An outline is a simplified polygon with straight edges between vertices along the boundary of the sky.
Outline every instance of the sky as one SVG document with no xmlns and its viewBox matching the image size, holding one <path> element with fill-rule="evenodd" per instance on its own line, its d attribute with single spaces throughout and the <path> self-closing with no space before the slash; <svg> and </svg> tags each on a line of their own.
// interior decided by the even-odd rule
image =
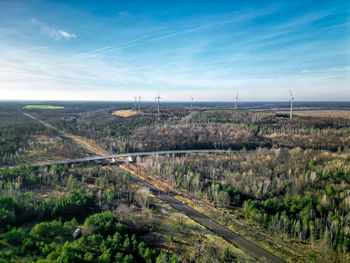
<svg viewBox="0 0 350 263">
<path fill-rule="evenodd" d="M 192 95 L 195 101 L 232 101 L 238 92 L 241 101 L 288 101 L 291 89 L 296 101 L 331 100 L 350 101 L 350 4 L 349 0 L 339 1 L 262 1 L 180 1 L 135 1 L 71 0 L 63 1 L 41 0 L 0 0 L 0 100 L 90 100 L 131 101 L 136 96 L 141 96 L 143 100 L 152 101 L 159 91 L 163 101 L 189 101 Z"/>
</svg>

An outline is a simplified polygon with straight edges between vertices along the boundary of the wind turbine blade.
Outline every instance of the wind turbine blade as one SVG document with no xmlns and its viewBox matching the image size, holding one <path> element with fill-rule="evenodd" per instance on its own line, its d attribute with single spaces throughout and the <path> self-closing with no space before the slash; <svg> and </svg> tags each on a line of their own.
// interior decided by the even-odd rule
<svg viewBox="0 0 350 263">
<path fill-rule="evenodd" d="M 291 90 L 290 88 L 290 96 L 293 97 Z"/>
</svg>

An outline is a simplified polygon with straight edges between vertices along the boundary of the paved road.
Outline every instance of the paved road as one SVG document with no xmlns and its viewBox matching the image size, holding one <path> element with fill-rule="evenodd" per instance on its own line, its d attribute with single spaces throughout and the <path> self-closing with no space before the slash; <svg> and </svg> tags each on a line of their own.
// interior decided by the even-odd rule
<svg viewBox="0 0 350 263">
<path fill-rule="evenodd" d="M 36 167 L 49 165 L 56 164 L 67 164 L 92 161 L 97 161 L 115 158 L 121 157 L 136 156 L 158 155 L 171 154 L 176 154 L 197 153 L 209 153 L 230 152 L 234 152 L 231 150 L 225 150 L 199 149 L 197 150 L 175 150 L 163 151 L 143 152 L 125 153 L 121 154 L 101 155 L 97 155 L 86 157 L 73 159 L 61 160 L 47 162 L 43 162 L 32 164 L 29 166 Z"/>
<path fill-rule="evenodd" d="M 238 234 L 221 225 L 211 218 L 197 211 L 176 199 L 166 193 L 134 175 L 130 174 L 133 180 L 146 186 L 150 189 L 151 193 L 174 208 L 200 224 L 233 244 L 250 255 L 261 261 L 276 263 L 283 263 L 284 261 L 266 250 L 247 240 Z M 32 164 L 32 166 L 39 166 L 55 164 L 60 164 L 102 160 L 120 157 L 135 156 L 141 156 L 159 154 L 172 154 L 195 153 L 231 152 L 230 150 L 220 150 L 202 149 L 200 150 L 180 150 L 166 151 L 144 152 L 119 154 L 99 156 L 97 155 L 90 157 L 66 160 L 49 162 L 44 162 L 36 164 Z M 25 115 L 38 121 L 48 128 L 51 128 L 59 132 L 62 137 L 70 139 L 66 134 L 49 124 L 37 119 L 31 115 L 24 113 Z M 123 174 L 127 173 L 127 171 L 115 165 L 113 168 L 116 172 Z M 81 144 L 80 146 L 85 149 Z"/>
</svg>

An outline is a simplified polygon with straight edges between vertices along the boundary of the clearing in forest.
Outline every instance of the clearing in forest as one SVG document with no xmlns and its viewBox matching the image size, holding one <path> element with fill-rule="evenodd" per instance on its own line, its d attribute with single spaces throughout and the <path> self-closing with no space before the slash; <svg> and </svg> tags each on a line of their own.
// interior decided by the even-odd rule
<svg viewBox="0 0 350 263">
<path fill-rule="evenodd" d="M 299 111 L 298 110 L 297 115 L 304 116 L 323 117 L 327 117 L 340 118 L 350 119 L 350 111 L 348 110 L 307 110 L 303 111 Z"/>
<path fill-rule="evenodd" d="M 119 110 L 115 111 L 111 114 L 123 117 L 127 117 L 132 116 L 137 114 L 137 112 L 133 110 Z"/>
<path fill-rule="evenodd" d="M 65 108 L 63 106 L 59 106 L 45 105 L 27 105 L 22 108 L 24 109 L 61 109 Z"/>
</svg>

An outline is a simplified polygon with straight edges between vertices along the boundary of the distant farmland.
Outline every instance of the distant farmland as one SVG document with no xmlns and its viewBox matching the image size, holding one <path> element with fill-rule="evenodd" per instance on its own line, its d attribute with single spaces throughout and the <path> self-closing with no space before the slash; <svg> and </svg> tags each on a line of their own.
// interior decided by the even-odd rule
<svg viewBox="0 0 350 263">
<path fill-rule="evenodd" d="M 61 109 L 65 108 L 63 106 L 59 106 L 45 105 L 27 105 L 22 108 L 24 109 Z"/>
<path fill-rule="evenodd" d="M 137 112 L 132 110 L 119 110 L 115 111 L 111 114 L 122 117 L 127 117 L 132 116 L 137 114 Z"/>
</svg>

